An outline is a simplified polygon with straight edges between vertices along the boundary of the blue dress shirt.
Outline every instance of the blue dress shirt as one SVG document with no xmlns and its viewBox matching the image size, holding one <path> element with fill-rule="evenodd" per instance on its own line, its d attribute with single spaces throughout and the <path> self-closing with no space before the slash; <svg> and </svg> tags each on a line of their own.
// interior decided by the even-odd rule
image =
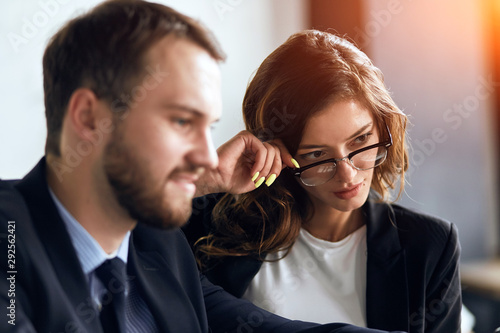
<svg viewBox="0 0 500 333">
<path fill-rule="evenodd" d="M 130 231 L 127 233 L 119 247 L 116 251 L 110 254 L 106 253 L 99 244 L 87 231 L 67 210 L 58 199 L 49 187 L 50 195 L 54 201 L 60 215 L 65 224 L 75 250 L 84 273 L 86 275 L 91 295 L 97 309 L 101 308 L 101 296 L 107 291 L 99 279 L 95 276 L 95 269 L 99 267 L 105 260 L 117 257 L 127 264 L 130 237 Z M 125 292 L 126 298 L 126 322 L 127 332 L 134 333 L 138 333 L 157 332 L 158 331 L 153 317 L 147 305 L 140 296 L 136 283 L 132 280 L 128 280 Z"/>
</svg>

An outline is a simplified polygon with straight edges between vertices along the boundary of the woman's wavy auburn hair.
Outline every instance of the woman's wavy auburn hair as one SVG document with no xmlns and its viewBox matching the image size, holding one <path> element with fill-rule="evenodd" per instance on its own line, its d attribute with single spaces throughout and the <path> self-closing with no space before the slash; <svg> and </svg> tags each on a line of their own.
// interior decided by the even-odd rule
<svg viewBox="0 0 500 333">
<path fill-rule="evenodd" d="M 390 191 L 399 186 L 396 199 L 402 194 L 404 187 L 404 175 L 408 165 L 408 156 L 405 140 L 407 118 L 396 105 L 384 83 L 383 74 L 362 51 L 345 39 L 330 33 L 313 30 L 306 30 L 293 35 L 266 58 L 257 70 L 246 91 L 243 103 L 243 113 L 246 129 L 264 141 L 281 139 L 292 155 L 296 153 L 308 120 L 314 115 L 332 103 L 344 100 L 355 100 L 363 104 L 374 116 L 379 133 L 386 133 L 386 125 L 392 134 L 393 144 L 389 149 L 386 161 L 375 169 L 371 186 L 372 194 L 379 201 L 390 201 Z M 213 212 L 212 233 L 197 242 L 197 256 L 202 265 L 206 265 L 209 260 L 227 256 L 252 255 L 264 259 L 266 253 L 290 249 L 299 233 L 301 226 L 312 214 L 312 206 L 305 191 L 286 168 L 271 187 L 264 186 L 254 191 L 240 195 L 226 194 L 218 203 Z"/>
</svg>

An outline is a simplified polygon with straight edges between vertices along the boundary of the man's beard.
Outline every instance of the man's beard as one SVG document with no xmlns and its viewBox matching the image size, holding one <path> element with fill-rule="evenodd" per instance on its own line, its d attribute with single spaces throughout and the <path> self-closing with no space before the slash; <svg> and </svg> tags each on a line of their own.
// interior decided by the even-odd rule
<svg viewBox="0 0 500 333">
<path fill-rule="evenodd" d="M 145 225 L 162 229 L 171 229 L 180 226 L 185 223 L 191 214 L 191 200 L 185 200 L 185 202 L 180 198 L 167 198 L 165 193 L 166 179 L 162 179 L 159 181 L 152 179 L 151 174 L 147 168 L 147 161 L 140 161 L 134 153 L 134 150 L 123 143 L 119 134 L 120 130 L 116 127 L 113 137 L 106 147 L 104 162 L 104 170 L 115 196 L 119 203 L 128 213 L 130 217 Z"/>
</svg>

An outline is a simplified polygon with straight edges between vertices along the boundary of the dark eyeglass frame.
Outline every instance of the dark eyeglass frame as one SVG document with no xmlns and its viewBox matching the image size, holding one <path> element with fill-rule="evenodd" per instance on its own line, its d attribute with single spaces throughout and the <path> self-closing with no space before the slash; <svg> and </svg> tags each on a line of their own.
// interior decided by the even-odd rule
<svg viewBox="0 0 500 333">
<path fill-rule="evenodd" d="M 352 159 L 354 156 L 367 150 L 379 147 L 386 147 L 387 150 L 393 143 L 392 136 L 390 132 L 389 127 L 385 125 L 388 135 L 388 140 L 362 148 L 353 152 L 342 158 L 334 158 L 328 159 L 321 161 L 315 162 L 306 166 L 302 167 L 298 169 L 291 169 L 294 176 L 299 177 L 299 178 L 304 171 L 322 164 L 331 163 L 335 163 L 335 167 L 340 162 L 347 159 L 352 167 L 357 170 L 370 170 L 368 169 L 362 169 L 358 168 L 353 164 Z M 318 186 L 316 185 L 311 185 L 303 184 L 309 186 Z"/>
</svg>

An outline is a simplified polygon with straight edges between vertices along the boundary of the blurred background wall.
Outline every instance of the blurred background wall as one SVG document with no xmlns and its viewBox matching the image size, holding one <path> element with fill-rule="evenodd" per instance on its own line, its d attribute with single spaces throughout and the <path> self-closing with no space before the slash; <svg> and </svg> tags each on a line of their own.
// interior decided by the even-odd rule
<svg viewBox="0 0 500 333">
<path fill-rule="evenodd" d="M 0 92 L 2 99 L 2 106 L 0 110 L 0 178 L 21 177 L 32 168 L 43 154 L 45 135 L 45 126 L 41 63 L 44 49 L 50 37 L 69 19 L 83 13 L 102 0 L 24 0 L 19 2 L 11 1 L 2 4 L 0 14 Z M 160 0 L 160 2 L 200 20 L 214 32 L 228 56 L 226 63 L 222 64 L 224 115 L 213 135 L 217 147 L 243 128 L 241 117 L 241 104 L 245 90 L 250 77 L 264 58 L 293 32 L 304 28 L 308 19 L 306 14 L 307 1 L 297 0 Z"/>
<path fill-rule="evenodd" d="M 219 145 L 243 128 L 240 112 L 243 95 L 250 77 L 264 58 L 293 32 L 312 27 L 344 34 L 356 42 L 384 72 L 386 81 L 397 103 L 409 116 L 411 123 L 409 131 L 412 146 L 409 182 L 401 204 L 442 217 L 456 224 L 459 230 L 463 262 L 493 259 L 499 254 L 498 169 L 498 113 L 500 97 L 500 9 L 499 0 L 285 0 L 158 0 L 202 21 L 216 34 L 228 56 L 227 62 L 222 65 L 224 114 L 214 133 L 215 146 Z M 100 1 L 92 0 L 22 0 L 3 3 L 0 13 L 0 91 L 2 103 L 0 110 L 0 179 L 21 177 L 34 166 L 43 153 L 45 135 L 41 59 L 47 41 L 65 21 L 85 11 Z"/>
</svg>

